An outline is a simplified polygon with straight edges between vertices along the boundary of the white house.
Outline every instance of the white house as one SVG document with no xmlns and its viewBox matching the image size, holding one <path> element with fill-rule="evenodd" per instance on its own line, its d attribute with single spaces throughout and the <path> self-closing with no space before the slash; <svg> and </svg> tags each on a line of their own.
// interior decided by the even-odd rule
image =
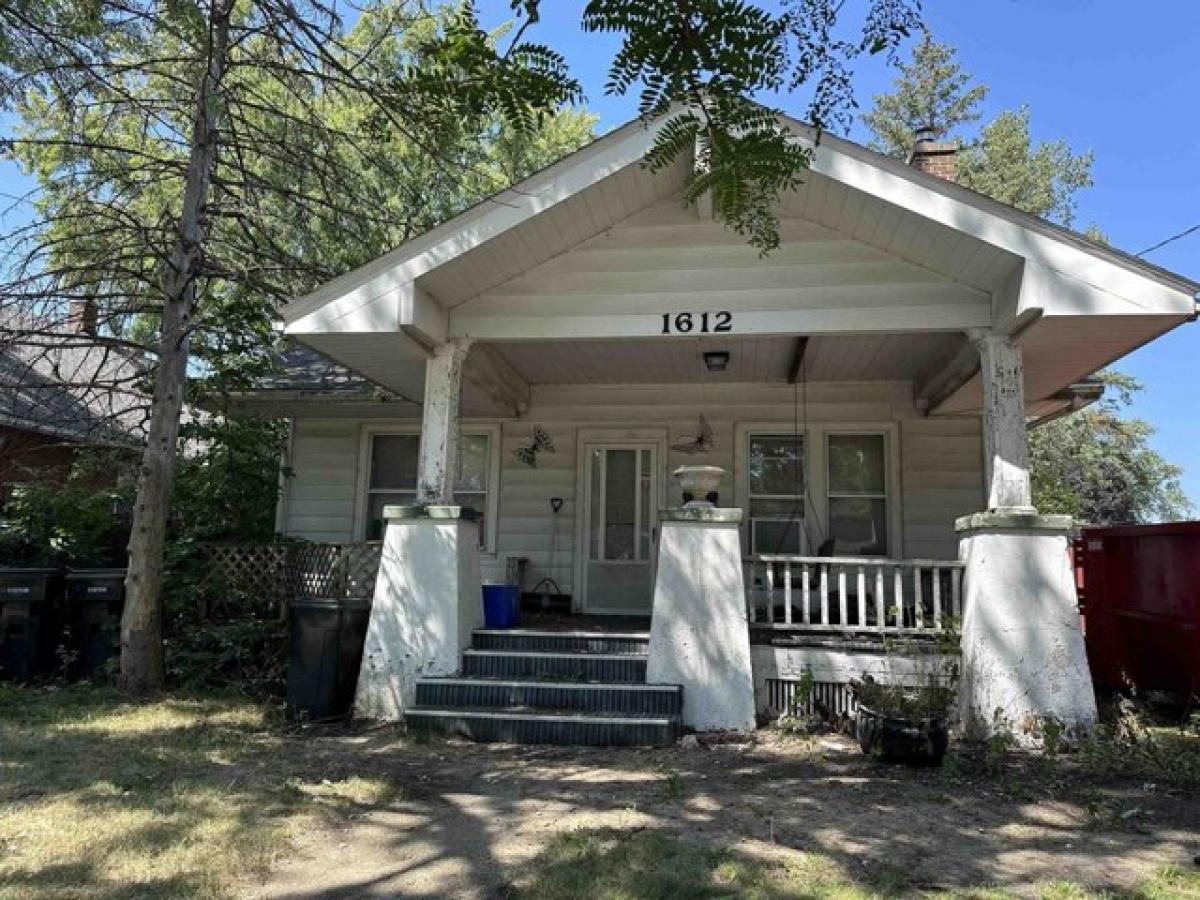
<svg viewBox="0 0 1200 900">
<path fill-rule="evenodd" d="M 834 688 L 856 672 L 882 669 L 879 636 L 933 632 L 962 615 L 963 716 L 979 730 L 1004 725 L 1032 735 L 1045 715 L 1087 728 L 1096 716 L 1066 556 L 1069 522 L 1031 509 L 1025 429 L 1098 396 L 1089 375 L 1196 315 L 1200 285 L 922 171 L 921 162 L 945 148 L 919 145 L 911 166 L 824 134 L 803 187 L 780 202 L 783 245 L 765 258 L 701 207 L 686 209 L 680 197 L 691 159 L 652 175 L 641 163 L 658 126 L 634 122 L 287 307 L 287 334 L 345 367 L 340 376 L 258 391 L 246 403 L 291 418 L 290 477 L 279 508 L 280 531 L 318 541 L 385 540 L 358 700 L 363 714 L 446 722 L 481 736 L 609 741 L 657 739 L 646 723 L 678 723 L 697 728 L 746 727 L 806 671 Z M 549 576 L 582 615 L 654 615 L 648 635 L 477 633 L 480 579 L 501 578 L 512 556 L 530 560 L 526 587 Z M 724 468 L 716 511 L 684 513 L 674 468 L 698 463 Z M 797 141 L 815 144 L 809 128 L 788 120 Z"/>
</svg>

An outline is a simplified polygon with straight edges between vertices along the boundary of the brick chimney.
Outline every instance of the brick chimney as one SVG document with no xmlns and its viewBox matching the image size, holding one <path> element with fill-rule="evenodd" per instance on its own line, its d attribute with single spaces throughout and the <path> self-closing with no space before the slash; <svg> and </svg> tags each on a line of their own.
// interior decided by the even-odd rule
<svg viewBox="0 0 1200 900">
<path fill-rule="evenodd" d="M 70 300 L 68 315 L 68 327 L 73 332 L 93 337 L 97 336 L 98 318 L 98 311 L 95 303 L 92 299 Z"/>
<path fill-rule="evenodd" d="M 916 130 L 915 141 L 907 162 L 915 168 L 949 181 L 957 181 L 957 154 L 960 149 L 960 144 L 957 140 L 939 141 L 937 133 L 933 128 L 925 127 Z"/>
</svg>

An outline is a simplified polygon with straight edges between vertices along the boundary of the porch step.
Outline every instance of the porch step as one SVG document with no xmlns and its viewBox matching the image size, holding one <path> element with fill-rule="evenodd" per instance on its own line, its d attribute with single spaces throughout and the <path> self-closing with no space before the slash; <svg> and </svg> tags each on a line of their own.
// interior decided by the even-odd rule
<svg viewBox="0 0 1200 900">
<path fill-rule="evenodd" d="M 648 649 L 649 635 L 644 632 L 558 631 L 518 629 L 480 629 L 473 632 L 472 648 L 484 650 L 527 651 L 549 653 L 561 652 L 574 653 L 646 655 Z"/>
<path fill-rule="evenodd" d="M 523 709 L 413 709 L 406 714 L 406 722 L 412 729 L 463 736 L 478 741 L 502 741 L 515 743 L 596 746 L 665 746 L 674 742 L 678 729 L 678 718 L 670 716 L 607 716 L 565 712 L 530 711 Z"/>
<path fill-rule="evenodd" d="M 416 699 L 419 708 L 440 709 L 514 709 L 526 711 L 566 711 L 618 716 L 680 716 L 682 709 L 682 688 L 676 685 L 622 684 L 586 684 L 558 681 L 497 680 L 462 678 L 421 679 L 417 682 Z"/>
<path fill-rule="evenodd" d="M 463 654 L 463 675 L 470 677 L 495 678 L 524 678 L 609 683 L 645 683 L 647 662 L 645 656 L 631 654 L 551 652 L 467 649 Z"/>
<path fill-rule="evenodd" d="M 415 707 L 406 712 L 406 722 L 412 730 L 465 736 L 478 741 L 505 741 L 513 743 L 603 746 L 661 746 L 671 744 L 679 733 L 682 708 L 682 689 L 679 685 L 645 684 L 649 636 L 646 632 L 560 631 L 530 629 L 480 629 L 473 632 L 472 647 L 463 653 L 461 676 L 417 680 Z"/>
</svg>

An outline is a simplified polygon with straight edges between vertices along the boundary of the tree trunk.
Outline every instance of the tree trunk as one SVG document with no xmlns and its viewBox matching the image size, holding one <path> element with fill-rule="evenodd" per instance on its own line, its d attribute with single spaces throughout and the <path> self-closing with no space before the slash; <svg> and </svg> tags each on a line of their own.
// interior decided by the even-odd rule
<svg viewBox="0 0 1200 900">
<path fill-rule="evenodd" d="M 121 680 L 126 689 L 140 693 L 162 688 L 165 678 L 162 636 L 162 578 L 165 537 L 190 350 L 191 323 L 207 235 L 205 213 L 216 159 L 218 126 L 221 107 L 219 87 L 228 63 L 230 17 L 234 0 L 213 0 L 210 9 L 208 67 L 198 86 L 189 159 L 177 237 L 161 277 L 163 308 L 158 358 L 147 442 L 142 458 L 131 530 L 125 603 L 121 626 Z"/>
</svg>

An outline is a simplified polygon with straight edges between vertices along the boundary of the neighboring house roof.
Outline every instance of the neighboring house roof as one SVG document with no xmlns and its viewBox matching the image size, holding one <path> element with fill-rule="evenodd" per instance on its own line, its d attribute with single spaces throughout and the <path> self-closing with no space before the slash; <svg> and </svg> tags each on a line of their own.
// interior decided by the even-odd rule
<svg viewBox="0 0 1200 900">
<path fill-rule="evenodd" d="M 380 389 L 378 385 L 361 375 L 312 349 L 296 344 L 289 344 L 279 355 L 275 372 L 261 377 L 256 384 L 256 390 L 264 392 L 309 392 L 325 394 L 371 395 Z"/>
<path fill-rule="evenodd" d="M 0 424 L 72 442 L 98 442 L 136 444 L 144 439 L 149 399 L 142 391 L 144 368 L 127 349 L 83 333 L 55 327 L 9 310 L 0 316 Z"/>
<path fill-rule="evenodd" d="M 791 215 L 822 231 L 854 242 L 855 261 L 826 261 L 855 279 L 815 284 L 780 279 L 786 259 L 757 266 L 734 246 L 720 247 L 720 258 L 694 261 L 687 279 L 670 257 L 688 249 L 683 242 L 646 246 L 625 235 L 623 287 L 610 271 L 592 270 L 590 283 L 582 289 L 576 269 L 565 280 L 560 262 L 570 251 L 592 247 L 679 194 L 693 165 L 686 157 L 652 174 L 640 164 L 663 122 L 632 122 L 446 222 L 285 307 L 286 333 L 382 385 L 410 394 L 419 389 L 427 346 L 457 335 L 491 343 L 512 364 L 503 342 L 639 337 L 651 353 L 661 306 L 716 309 L 772 294 L 772 304 L 745 318 L 744 335 L 813 334 L 830 341 L 845 331 L 891 333 L 926 331 L 956 334 L 971 328 L 991 328 L 1017 334 L 1026 352 L 1030 400 L 1046 400 L 1107 363 L 1195 315 L 1199 283 L 896 160 L 784 117 L 780 121 L 815 152 L 802 190 L 783 199 Z M 950 413 L 979 407 L 979 381 L 968 373 L 935 394 L 929 408 Z M 943 348 L 930 348 L 931 363 L 959 368 L 978 364 L 972 353 L 957 357 Z M 642 236 L 679 224 L 678 212 L 671 222 L 638 222 Z M 667 263 L 654 270 L 647 256 L 657 248 Z M 657 275 L 652 296 L 637 274 Z M 806 259 L 804 274 L 816 272 L 823 260 Z M 780 327 L 780 313 L 790 313 L 794 328 Z"/>
</svg>

